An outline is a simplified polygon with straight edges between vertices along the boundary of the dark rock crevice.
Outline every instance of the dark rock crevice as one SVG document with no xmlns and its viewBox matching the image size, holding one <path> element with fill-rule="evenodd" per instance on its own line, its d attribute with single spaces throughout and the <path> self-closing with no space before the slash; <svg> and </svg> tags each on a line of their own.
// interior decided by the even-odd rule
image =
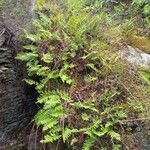
<svg viewBox="0 0 150 150">
<path fill-rule="evenodd" d="M 35 92 L 32 87 L 28 87 L 25 83 L 22 82 L 22 79 L 25 77 L 24 66 L 16 61 L 15 58 L 15 46 L 12 41 L 7 42 L 9 41 L 7 40 L 12 40 L 2 31 L 6 30 L 5 28 L 1 26 L 0 31 L 1 34 L 0 39 L 1 43 L 0 48 L 0 144 L 1 146 L 6 144 L 7 145 L 9 140 L 10 143 L 11 138 L 18 134 L 24 127 L 26 127 L 33 117 L 36 111 L 35 96 Z M 26 136 L 28 135 L 23 135 Z M 5 150 L 5 145 L 4 148 Z"/>
</svg>

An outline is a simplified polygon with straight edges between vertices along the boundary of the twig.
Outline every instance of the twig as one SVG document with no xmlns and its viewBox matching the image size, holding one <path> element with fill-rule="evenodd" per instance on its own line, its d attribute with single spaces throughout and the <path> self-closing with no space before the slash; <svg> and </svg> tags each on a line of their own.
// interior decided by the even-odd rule
<svg viewBox="0 0 150 150">
<path fill-rule="evenodd" d="M 29 138 L 28 143 L 28 149 L 31 149 L 29 148 L 31 143 L 32 138 L 31 140 L 32 136 L 31 138 L 32 134 L 32 133 L 34 129 L 35 125 L 34 123 L 30 132 L 30 134 L 28 140 Z"/>
<path fill-rule="evenodd" d="M 123 122 L 127 122 L 138 121 L 145 120 L 149 120 L 150 118 L 150 117 L 146 117 L 148 118 L 141 118 L 133 119 L 123 120 Z"/>
<path fill-rule="evenodd" d="M 37 146 L 37 142 L 38 132 L 38 126 L 36 129 L 35 135 L 35 139 L 34 144 L 35 150 L 36 150 Z"/>
<path fill-rule="evenodd" d="M 3 30 L 0 34 L 1 37 L 5 32 L 6 30 L 4 27 Z"/>
</svg>

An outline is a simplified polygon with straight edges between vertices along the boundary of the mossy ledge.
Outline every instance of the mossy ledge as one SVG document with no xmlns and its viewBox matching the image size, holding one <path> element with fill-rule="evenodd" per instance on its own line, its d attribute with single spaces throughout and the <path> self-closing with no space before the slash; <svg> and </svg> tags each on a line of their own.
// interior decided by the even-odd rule
<svg viewBox="0 0 150 150">
<path fill-rule="evenodd" d="M 133 35 L 129 35 L 128 38 L 129 45 L 131 45 L 131 46 L 139 49 L 147 53 L 150 53 L 150 38 L 142 36 Z"/>
</svg>

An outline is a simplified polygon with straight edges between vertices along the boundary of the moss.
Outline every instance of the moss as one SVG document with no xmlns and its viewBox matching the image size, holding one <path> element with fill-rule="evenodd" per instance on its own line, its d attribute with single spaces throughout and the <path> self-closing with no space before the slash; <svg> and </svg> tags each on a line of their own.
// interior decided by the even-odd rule
<svg viewBox="0 0 150 150">
<path fill-rule="evenodd" d="M 111 43 L 119 43 L 117 42 L 121 41 L 122 37 L 123 39 L 122 35 L 122 32 L 120 32 L 121 30 L 119 26 L 115 27 L 112 27 L 106 30 L 103 34 L 104 38 L 108 40 L 106 41 L 109 41 Z"/>
<path fill-rule="evenodd" d="M 138 48 L 141 50 L 142 50 L 147 53 L 150 53 L 150 38 L 148 38 L 141 36 L 133 35 L 129 35 L 128 37 L 128 41 L 131 46 Z"/>
</svg>

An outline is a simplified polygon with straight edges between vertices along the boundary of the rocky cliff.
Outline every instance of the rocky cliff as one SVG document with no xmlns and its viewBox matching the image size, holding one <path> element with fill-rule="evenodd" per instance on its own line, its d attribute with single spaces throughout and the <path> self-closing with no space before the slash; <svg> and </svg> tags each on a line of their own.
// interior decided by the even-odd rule
<svg viewBox="0 0 150 150">
<path fill-rule="evenodd" d="M 23 83 L 22 80 L 25 76 L 25 72 L 23 68 L 23 64 L 19 64 L 15 59 L 15 52 L 21 50 L 17 43 L 21 36 L 23 28 L 30 27 L 26 24 L 29 24 L 32 17 L 32 15 L 29 8 L 33 5 L 28 1 L 9 0 L 3 1 L 0 1 L 0 149 L 22 149 L 28 141 L 28 137 L 30 133 L 30 126 L 27 130 L 27 126 L 31 120 L 34 113 L 35 113 L 36 107 L 34 101 L 34 90 Z M 22 136 L 19 138 L 18 140 L 18 136 Z"/>
</svg>

